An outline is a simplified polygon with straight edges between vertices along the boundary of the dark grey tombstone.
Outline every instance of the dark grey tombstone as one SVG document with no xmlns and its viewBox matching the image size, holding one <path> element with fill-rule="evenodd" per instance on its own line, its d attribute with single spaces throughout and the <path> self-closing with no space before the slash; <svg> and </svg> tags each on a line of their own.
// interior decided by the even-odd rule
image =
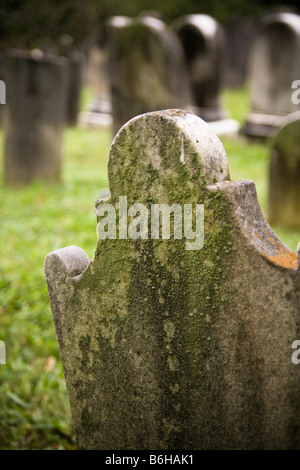
<svg viewBox="0 0 300 470">
<path fill-rule="evenodd" d="M 79 113 L 80 103 L 80 97 L 82 85 L 82 74 L 83 58 L 83 54 L 79 52 L 73 52 L 68 59 L 69 61 L 69 80 L 67 102 L 67 119 L 66 117 L 67 124 L 73 126 L 77 124 L 78 117 Z"/>
<path fill-rule="evenodd" d="M 183 46 L 188 73 L 190 89 L 192 100 L 192 105 L 185 108 L 207 121 L 205 122 L 216 123 L 212 128 L 217 134 L 236 132 L 238 128 L 236 121 L 227 118 L 227 114 L 222 106 L 220 96 L 224 81 L 225 67 L 226 42 L 224 32 L 220 24 L 214 19 L 207 15 L 202 15 L 195 14 L 183 16 L 175 22 L 173 27 L 177 34 Z"/>
<path fill-rule="evenodd" d="M 127 17 L 112 17 L 110 23 L 109 60 L 112 100 L 113 125 L 115 134 L 121 126 L 134 116 L 150 111 L 159 110 L 173 107 L 184 108 L 188 100 L 188 85 L 183 52 L 180 42 L 175 34 L 166 27 L 165 23 L 154 17 L 141 16 L 135 19 L 131 19 Z"/>
<path fill-rule="evenodd" d="M 248 75 L 249 61 L 250 50 L 254 29 L 254 21 L 251 19 L 243 17 L 234 17 L 224 27 L 226 39 L 226 66 L 225 83 L 226 87 L 234 89 L 235 88 L 240 88 L 243 86 Z"/>
<path fill-rule="evenodd" d="M 33 180 L 40 179 L 52 181 L 56 181 L 60 179 L 62 159 L 62 137 L 66 116 L 66 101 L 68 81 L 68 68 L 66 59 L 56 56 L 46 56 L 40 51 L 9 51 L 6 60 L 6 70 L 7 102 L 5 110 L 4 128 L 5 132 L 4 155 L 4 179 L 7 183 L 18 184 L 28 184 Z"/>
<path fill-rule="evenodd" d="M 269 183 L 269 219 L 271 223 L 282 224 L 292 228 L 300 229 L 300 110 L 287 116 L 280 121 L 281 126 L 272 143 Z"/>
<path fill-rule="evenodd" d="M 273 13 L 265 16 L 258 26 L 251 59 L 251 110 L 247 117 L 243 132 L 249 136 L 266 138 L 273 134 L 278 125 L 279 119 L 287 114 L 297 111 L 300 107 L 292 103 L 292 82 L 300 77 L 300 16 L 292 13 Z"/>
</svg>

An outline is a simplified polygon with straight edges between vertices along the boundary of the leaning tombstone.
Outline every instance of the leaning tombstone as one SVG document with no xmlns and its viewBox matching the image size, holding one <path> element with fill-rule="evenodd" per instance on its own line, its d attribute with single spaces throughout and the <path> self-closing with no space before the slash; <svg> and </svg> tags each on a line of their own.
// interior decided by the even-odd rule
<svg viewBox="0 0 300 470">
<path fill-rule="evenodd" d="M 283 118 L 279 123 L 281 127 L 272 141 L 271 150 L 271 157 L 269 179 L 269 219 L 270 223 L 285 225 L 292 228 L 300 229 L 300 110 Z"/>
<path fill-rule="evenodd" d="M 224 32 L 220 24 L 214 19 L 207 15 L 194 14 L 181 17 L 174 23 L 173 27 L 177 34 L 182 44 L 184 50 L 192 99 L 192 105 L 186 108 L 203 119 L 208 122 L 213 131 L 219 135 L 226 134 L 236 133 L 238 129 L 238 124 L 234 119 L 229 119 L 221 103 L 221 93 L 224 82 L 226 45 Z"/>
<path fill-rule="evenodd" d="M 272 135 L 279 126 L 279 121 L 284 115 L 300 110 L 299 104 L 294 104 L 292 100 L 292 82 L 300 77 L 300 57 L 299 53 L 300 43 L 300 16 L 293 13 L 273 13 L 265 16 L 258 26 L 253 47 L 250 71 L 251 81 L 251 110 L 246 119 L 243 132 L 250 137 L 266 138 Z"/>
<path fill-rule="evenodd" d="M 173 107 L 179 107 L 183 108 L 188 100 L 188 87 L 183 52 L 180 42 L 174 33 L 168 29 L 163 21 L 153 17 L 143 15 L 134 19 L 119 16 L 111 18 L 109 24 L 109 65 L 112 101 L 113 126 L 115 134 L 130 118 L 149 111 L 160 110 Z"/>
<path fill-rule="evenodd" d="M 68 73 L 67 60 L 61 57 L 46 55 L 37 50 L 30 52 L 16 50 L 8 52 L 6 60 L 6 75 L 7 97 L 4 119 L 4 179 L 7 183 L 18 184 L 27 184 L 36 179 L 52 181 L 60 180 L 62 161 L 62 137 L 66 116 L 66 100 L 68 80 Z"/>
<path fill-rule="evenodd" d="M 80 449 L 271 449 L 300 447 L 300 372 L 292 361 L 292 343 L 300 337 L 299 313 L 300 276 L 296 254 L 281 243 L 265 221 L 258 202 L 254 183 L 250 181 L 231 181 L 226 153 L 220 141 L 200 118 L 178 109 L 143 114 L 131 120 L 118 133 L 111 146 L 108 163 L 110 197 L 96 202 L 98 241 L 94 256 L 91 262 L 81 248 L 72 246 L 49 253 L 45 261 L 45 273 L 78 444 Z"/>
</svg>

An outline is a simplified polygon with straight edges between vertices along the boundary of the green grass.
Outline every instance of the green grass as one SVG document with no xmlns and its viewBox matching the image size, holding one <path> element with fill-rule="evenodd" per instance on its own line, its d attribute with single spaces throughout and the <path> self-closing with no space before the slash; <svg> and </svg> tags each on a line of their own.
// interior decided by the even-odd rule
<svg viewBox="0 0 300 470">
<path fill-rule="evenodd" d="M 73 244 L 81 246 L 91 259 L 96 241 L 94 202 L 101 194 L 101 188 L 107 188 L 106 165 L 111 136 L 109 131 L 90 131 L 79 129 L 68 129 L 65 134 L 65 164 L 62 184 L 56 185 L 46 185 L 37 183 L 25 188 L 0 187 L 0 339 L 5 341 L 7 350 L 7 365 L 0 365 L 0 448 L 74 448 L 75 444 L 62 370 L 43 271 L 44 256 L 50 251 Z"/>
<path fill-rule="evenodd" d="M 63 375 L 43 271 L 43 263 L 46 254 L 53 250 L 73 244 L 82 247 L 91 259 L 96 245 L 96 225 L 94 202 L 107 186 L 106 163 L 112 133 L 105 130 L 87 130 L 71 128 L 65 131 L 64 154 L 65 163 L 62 184 L 48 185 L 37 182 L 25 188 L 11 188 L 0 184 L 0 339 L 5 341 L 7 349 L 7 365 L 0 365 L 0 449 L 22 449 L 72 449 L 76 447 Z M 269 148 L 262 144 L 250 144 L 240 139 L 226 138 L 223 142 L 229 158 L 232 179 L 251 179 L 255 181 L 261 206 L 266 214 Z M 233 117 L 241 121 L 247 110 L 247 94 L 245 90 L 225 92 L 224 100 Z M 275 227 L 275 231 L 286 244 L 294 250 L 300 238 L 300 233 L 287 230 L 283 227 Z M 0 132 L 0 147 L 2 148 L 2 132 Z M 83 99 L 88 99 L 88 92 Z"/>
</svg>

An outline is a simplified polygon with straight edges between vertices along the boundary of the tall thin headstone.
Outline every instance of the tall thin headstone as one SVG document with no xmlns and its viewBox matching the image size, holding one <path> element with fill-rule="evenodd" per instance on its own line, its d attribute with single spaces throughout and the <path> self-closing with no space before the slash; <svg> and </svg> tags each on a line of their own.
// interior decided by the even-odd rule
<svg viewBox="0 0 300 470">
<path fill-rule="evenodd" d="M 248 136 L 265 138 L 271 136 L 279 125 L 279 120 L 284 116 L 300 109 L 300 105 L 292 103 L 292 82 L 300 77 L 300 16 L 293 13 L 273 13 L 265 16 L 257 27 L 256 35 L 253 47 L 250 71 L 251 89 L 251 110 L 246 119 L 243 131 Z"/>
<path fill-rule="evenodd" d="M 292 228 L 300 229 L 300 110 L 287 116 L 280 121 L 281 127 L 273 139 L 271 146 L 271 156 L 269 182 L 269 221 L 273 223 L 285 225 Z"/>
<path fill-rule="evenodd" d="M 127 123 L 116 136 L 111 146 L 108 164 L 110 199 L 96 201 L 99 240 L 91 263 L 82 249 L 74 246 L 51 252 L 45 259 L 45 271 L 78 445 L 82 449 L 207 449 L 300 448 L 300 374 L 292 359 L 292 343 L 300 337 L 300 273 L 296 255 L 279 241 L 266 222 L 260 209 L 254 183 L 250 181 L 230 181 L 227 157 L 221 143 L 200 118 L 179 110 L 168 110 L 138 116 Z M 158 234 L 154 222 L 158 204 L 164 204 L 172 223 L 170 236 L 165 237 L 167 220 L 162 221 L 162 233 Z M 191 209 L 195 221 L 191 225 Z M 202 234 L 204 209 L 204 241 Z"/>
<path fill-rule="evenodd" d="M 66 102 L 68 82 L 68 71 L 67 60 L 61 57 L 44 55 L 41 51 L 12 51 L 7 55 L 6 64 L 6 82 L 7 102 L 5 106 L 4 125 L 4 179 L 7 183 L 18 184 L 27 184 L 36 179 L 51 181 L 56 181 L 60 179 L 62 163 L 62 135 L 66 119 Z"/>
</svg>

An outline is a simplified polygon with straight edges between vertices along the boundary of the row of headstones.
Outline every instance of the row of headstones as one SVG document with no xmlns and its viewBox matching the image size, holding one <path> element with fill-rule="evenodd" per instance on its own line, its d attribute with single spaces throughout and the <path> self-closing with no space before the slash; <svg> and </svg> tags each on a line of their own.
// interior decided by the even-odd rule
<svg viewBox="0 0 300 470">
<path fill-rule="evenodd" d="M 109 24 L 108 61 L 112 113 L 114 133 L 133 116 L 153 110 L 169 108 L 180 108 L 191 111 L 208 122 L 218 135 L 236 131 L 237 124 L 226 118 L 226 113 L 221 104 L 220 95 L 224 82 L 226 56 L 244 56 L 245 63 L 240 67 L 245 72 L 251 32 L 255 38 L 253 45 L 250 64 L 251 100 L 251 111 L 241 132 L 249 136 L 267 137 L 274 132 L 281 117 L 299 109 L 299 104 L 292 101 L 292 84 L 299 74 L 300 62 L 298 51 L 300 36 L 300 16 L 293 13 L 274 13 L 266 15 L 256 26 L 245 22 L 245 28 L 238 27 L 240 23 L 232 24 L 233 31 L 231 35 L 230 50 L 225 47 L 226 43 L 224 30 L 217 21 L 206 15 L 187 15 L 177 20 L 171 28 L 157 18 L 141 16 L 133 20 L 126 17 L 113 17 Z M 92 106 L 94 111 L 98 111 L 100 125 L 103 100 L 95 100 Z M 97 122 L 97 112 L 82 116 L 82 121 Z"/>
<path fill-rule="evenodd" d="M 177 35 L 170 31 L 162 21 L 152 17 L 141 17 L 134 21 L 124 17 L 114 17 L 110 23 L 110 74 L 115 132 L 132 117 L 147 111 L 173 107 L 188 109 L 208 122 L 217 133 L 227 132 L 235 126 L 234 121 L 227 119 L 220 102 L 224 53 L 224 37 L 222 29 L 215 20 L 205 15 L 189 15 L 178 20 L 173 27 Z M 14 51 L 7 55 L 7 101 L 5 123 L 5 166 L 4 177 L 6 181 L 26 183 L 36 178 L 59 179 L 61 168 L 61 151 L 62 133 L 66 119 L 66 109 L 71 109 L 69 115 L 73 121 L 78 110 L 81 58 L 78 54 L 66 59 L 50 56 L 45 57 L 38 50 L 30 54 Z M 291 83 L 300 69 L 298 52 L 300 36 L 300 17 L 290 13 L 272 14 L 264 19 L 259 30 L 254 52 L 254 78 L 252 84 L 253 110 L 248 117 L 244 131 L 252 135 L 267 135 L 278 126 L 280 115 L 289 114 L 297 107 L 291 100 Z M 295 150 L 298 146 L 288 142 L 284 167 L 281 159 L 273 157 L 271 167 L 269 212 L 271 221 L 286 223 L 291 226 L 299 227 L 299 159 Z M 98 99 L 94 109 L 103 111 L 103 100 Z M 104 108 L 105 114 L 109 116 L 109 107 Z M 187 74 L 184 64 L 184 55 L 187 65 Z M 292 132 L 295 140 L 297 132 Z"/>
</svg>

